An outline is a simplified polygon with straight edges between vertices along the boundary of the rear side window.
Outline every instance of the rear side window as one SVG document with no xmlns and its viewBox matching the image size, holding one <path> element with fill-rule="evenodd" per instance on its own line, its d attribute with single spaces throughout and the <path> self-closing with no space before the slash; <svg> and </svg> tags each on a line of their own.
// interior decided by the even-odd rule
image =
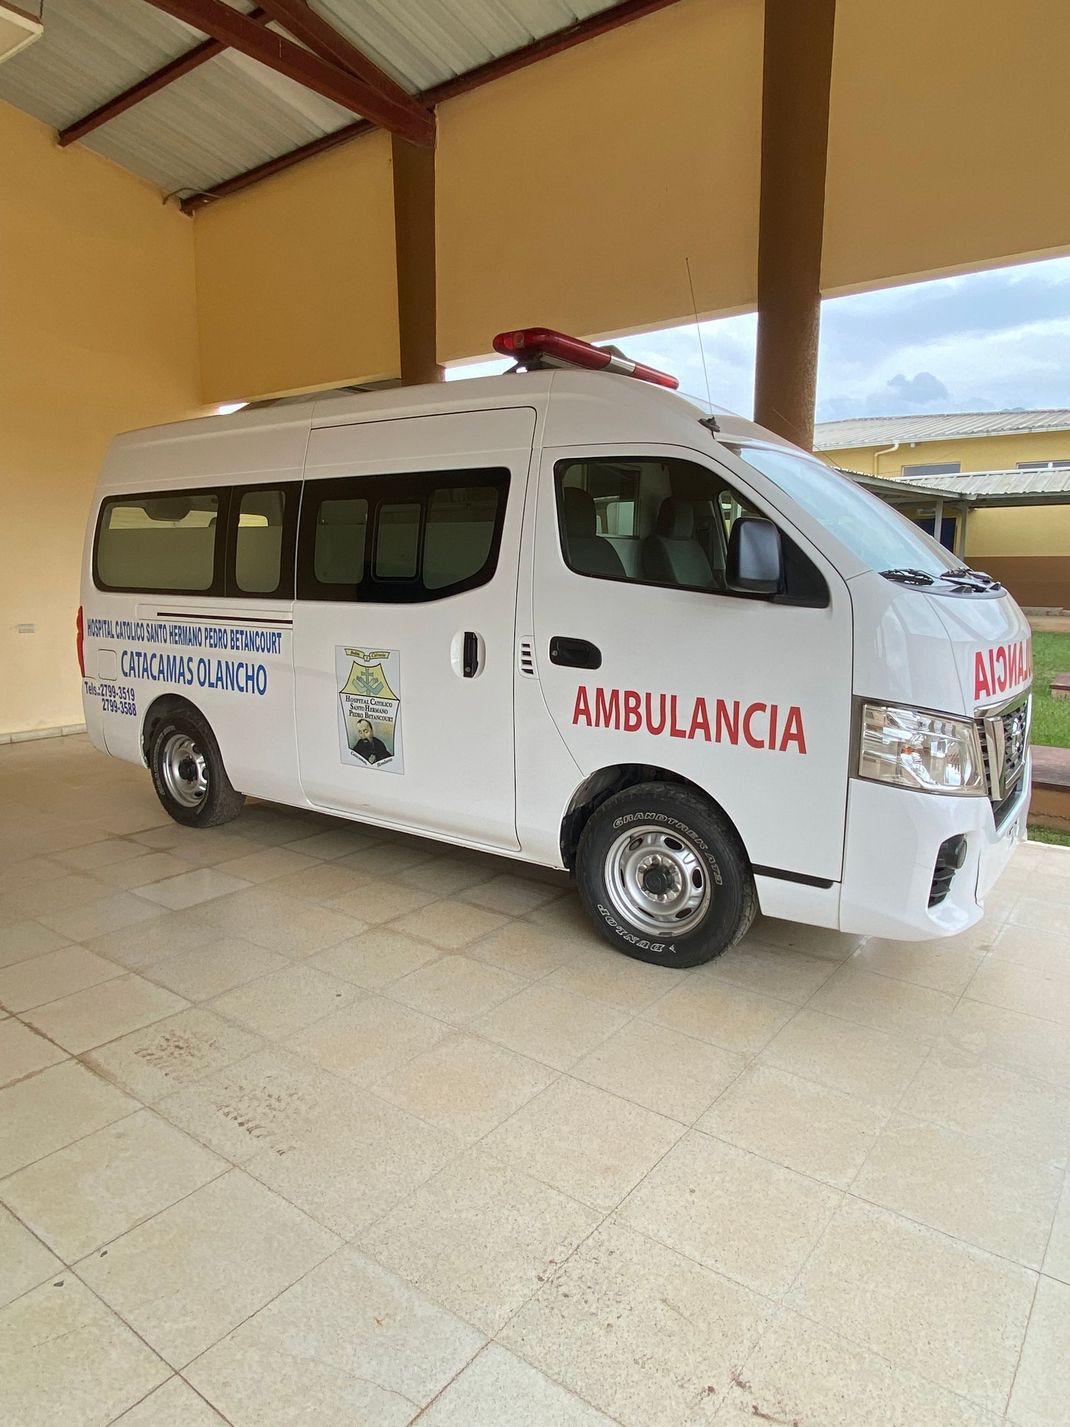
<svg viewBox="0 0 1070 1427">
<path fill-rule="evenodd" d="M 359 586 L 363 578 L 369 514 L 367 499 L 323 496 L 317 501 L 311 491 L 306 502 L 311 520 L 310 541 L 312 548 L 311 582 L 327 590 L 336 589 L 338 598 L 346 598 L 344 591 Z"/>
<path fill-rule="evenodd" d="M 298 560 L 298 594 L 302 599 L 414 603 L 447 597 L 488 583 L 497 567 L 509 482 L 508 469 L 493 468 L 307 481 L 303 498 Z"/>
<path fill-rule="evenodd" d="M 499 509 L 504 503 L 504 492 L 493 486 L 469 485 L 440 486 L 431 492 L 427 507 L 423 564 L 423 582 L 428 591 L 440 591 L 471 581 L 485 568 L 494 548 Z"/>
<path fill-rule="evenodd" d="M 422 509 L 418 502 L 400 503 L 383 503 L 379 508 L 378 514 L 374 569 L 376 581 L 415 580 L 419 570 L 419 543 Z"/>
<path fill-rule="evenodd" d="M 227 595 L 272 598 L 293 598 L 297 516 L 301 486 L 295 482 L 280 486 L 256 486 L 234 489 L 231 510 L 233 553 L 228 560 L 227 579 Z"/>
<path fill-rule="evenodd" d="M 113 497 L 103 503 L 98 521 L 94 554 L 94 581 L 101 589 L 184 593 L 222 593 L 222 567 L 220 531 L 221 491 L 211 490 Z"/>
</svg>

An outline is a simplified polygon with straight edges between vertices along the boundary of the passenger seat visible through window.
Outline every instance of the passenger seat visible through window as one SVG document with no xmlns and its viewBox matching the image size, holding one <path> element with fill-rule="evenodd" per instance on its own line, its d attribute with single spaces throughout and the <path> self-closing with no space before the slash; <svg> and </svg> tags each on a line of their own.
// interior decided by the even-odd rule
<svg viewBox="0 0 1070 1427">
<path fill-rule="evenodd" d="M 707 590 L 715 587 L 714 574 L 707 554 L 695 536 L 695 510 L 693 501 L 676 497 L 667 497 L 661 502 L 655 530 L 643 541 L 643 567 L 646 578 L 651 581 Z"/>
<path fill-rule="evenodd" d="M 561 491 L 563 525 L 568 563 L 580 573 L 602 577 L 624 579 L 626 574 L 619 555 L 609 540 L 597 535 L 597 514 L 594 500 L 588 492 L 576 487 L 564 487 Z"/>
</svg>

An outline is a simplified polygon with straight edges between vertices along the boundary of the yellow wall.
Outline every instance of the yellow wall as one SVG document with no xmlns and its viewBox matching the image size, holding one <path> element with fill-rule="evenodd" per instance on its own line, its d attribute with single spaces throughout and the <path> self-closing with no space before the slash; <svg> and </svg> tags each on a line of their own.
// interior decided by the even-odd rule
<svg viewBox="0 0 1070 1427">
<path fill-rule="evenodd" d="M 217 402 L 395 376 L 398 369 L 397 304 L 390 141 L 378 132 L 195 213 L 197 291 L 204 401 Z"/>
<path fill-rule="evenodd" d="M 971 510 L 967 527 L 967 556 L 1070 556 L 1070 506 L 1038 507 Z"/>
<path fill-rule="evenodd" d="M 905 466 L 934 463 L 958 462 L 964 472 L 1014 469 L 1019 461 L 1070 459 L 1070 429 L 1060 431 L 905 443 L 893 452 L 884 447 L 845 448 L 821 451 L 822 457 L 834 464 L 860 473 L 894 477 L 902 475 Z"/>
<path fill-rule="evenodd" d="M 684 0 L 671 7 L 440 106 L 437 180 L 440 361 L 488 352 L 492 336 L 504 327 L 545 324 L 588 336 L 663 324 L 692 312 L 685 261 L 689 256 L 701 314 L 744 308 L 754 303 L 761 97 L 762 0 Z"/>
<path fill-rule="evenodd" d="M 832 89 L 823 288 L 828 293 L 1009 260 L 1019 256 L 1066 250 L 1070 244 L 1070 185 L 1057 176 L 1066 174 L 1065 80 L 1070 60 L 1070 7 L 1065 0 L 1018 0 L 1012 5 L 980 0 L 841 0 L 837 10 Z"/>
<path fill-rule="evenodd" d="M 199 403 L 191 224 L 172 207 L 164 208 L 156 190 L 85 149 L 58 150 L 51 129 L 0 102 L 0 478 L 3 490 L 3 524 L 0 533 L 0 734 L 82 722 L 74 638 L 83 531 L 97 470 L 108 441 L 116 431 L 191 414 Z M 37 626 L 33 634 L 16 634 L 20 622 Z"/>
<path fill-rule="evenodd" d="M 501 328 L 542 322 L 591 337 L 685 321 L 692 311 L 684 258 L 691 258 L 698 310 L 703 316 L 745 310 L 755 303 L 763 0 L 680 0 L 677 4 L 439 106 L 438 193 L 439 359 L 445 361 L 484 354 Z M 969 0 L 840 0 L 834 51 L 823 288 L 829 294 L 1070 249 L 1070 185 L 1054 180 L 1065 168 L 1064 76 L 1070 57 L 1070 7 L 1065 0 L 1024 0 L 1012 7 Z M 197 212 L 197 271 L 205 400 L 237 398 L 392 375 L 398 364 L 389 143 L 375 134 Z"/>
</svg>

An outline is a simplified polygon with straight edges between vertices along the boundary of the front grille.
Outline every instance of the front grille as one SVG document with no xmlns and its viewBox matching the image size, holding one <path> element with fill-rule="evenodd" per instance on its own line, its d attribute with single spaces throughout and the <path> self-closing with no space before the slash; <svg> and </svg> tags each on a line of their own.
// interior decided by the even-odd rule
<svg viewBox="0 0 1070 1427">
<path fill-rule="evenodd" d="M 997 831 L 1001 831 L 1012 811 L 1019 801 L 1023 791 L 1021 780 L 1020 779 L 1001 801 L 992 800 L 993 815 Z"/>
<path fill-rule="evenodd" d="M 1010 707 L 993 711 L 982 718 L 982 751 L 987 788 L 998 819 L 999 810 L 1008 807 L 1023 774 L 1028 751 L 1031 715 L 1031 698 L 1027 696 Z"/>
</svg>

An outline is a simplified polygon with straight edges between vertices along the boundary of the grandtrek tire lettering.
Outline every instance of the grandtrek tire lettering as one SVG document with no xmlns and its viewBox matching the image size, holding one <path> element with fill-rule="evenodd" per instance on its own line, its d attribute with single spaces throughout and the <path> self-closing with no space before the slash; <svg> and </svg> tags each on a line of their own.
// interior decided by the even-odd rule
<svg viewBox="0 0 1070 1427">
<path fill-rule="evenodd" d="M 664 818 L 665 825 L 685 833 L 698 844 L 709 859 L 709 869 L 720 886 L 721 882 L 720 871 L 709 848 L 677 819 Z M 630 824 L 646 821 L 645 815 L 641 813 L 625 814 L 615 820 L 613 826 L 617 828 L 625 827 Z"/>
</svg>

